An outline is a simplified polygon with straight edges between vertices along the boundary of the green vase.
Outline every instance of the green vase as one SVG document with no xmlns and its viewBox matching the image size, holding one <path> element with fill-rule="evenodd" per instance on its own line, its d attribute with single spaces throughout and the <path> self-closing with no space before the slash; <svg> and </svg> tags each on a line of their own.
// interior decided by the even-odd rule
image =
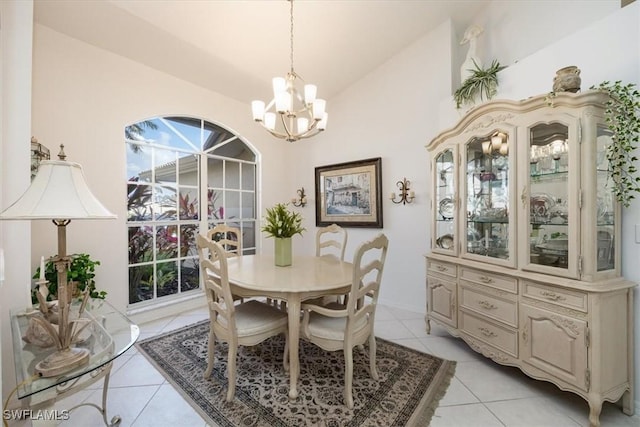
<svg viewBox="0 0 640 427">
<path fill-rule="evenodd" d="M 275 266 L 290 266 L 292 263 L 292 241 L 290 237 L 286 238 L 275 238 Z"/>
</svg>

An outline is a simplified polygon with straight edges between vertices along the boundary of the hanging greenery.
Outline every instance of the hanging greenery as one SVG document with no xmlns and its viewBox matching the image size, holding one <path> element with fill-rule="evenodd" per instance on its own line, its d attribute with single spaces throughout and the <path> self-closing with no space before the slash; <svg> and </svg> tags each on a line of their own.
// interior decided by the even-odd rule
<svg viewBox="0 0 640 427">
<path fill-rule="evenodd" d="M 618 200 L 627 208 L 631 202 L 635 197 L 634 193 L 640 192 L 640 178 L 637 174 L 637 168 L 635 164 L 639 159 L 636 155 L 640 134 L 640 93 L 637 89 L 635 84 L 624 84 L 620 81 L 613 82 L 605 81 L 598 85 L 590 87 L 608 93 L 609 99 L 606 103 L 605 120 L 609 130 L 613 133 L 612 138 L 613 142 L 607 147 L 606 157 L 609 163 L 609 173 L 613 183 L 613 192 Z"/>
<path fill-rule="evenodd" d="M 454 92 L 454 99 L 456 103 L 456 108 L 460 108 L 464 104 L 471 104 L 479 94 L 481 100 L 489 100 L 493 98 L 497 92 L 498 81 L 497 77 L 497 73 L 507 67 L 501 65 L 497 60 L 493 60 L 489 68 L 483 69 L 473 60 L 475 69 L 468 69 L 473 74 L 463 82 L 461 87 Z"/>
</svg>

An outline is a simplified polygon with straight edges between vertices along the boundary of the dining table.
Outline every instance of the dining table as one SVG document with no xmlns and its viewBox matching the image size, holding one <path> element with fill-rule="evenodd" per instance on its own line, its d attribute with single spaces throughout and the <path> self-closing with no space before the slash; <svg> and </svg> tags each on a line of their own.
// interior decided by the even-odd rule
<svg viewBox="0 0 640 427">
<path fill-rule="evenodd" d="M 264 297 L 276 300 L 285 301 L 288 314 L 290 381 L 289 397 L 292 401 L 298 397 L 297 382 L 299 374 L 299 347 L 301 303 L 306 300 L 323 296 L 340 294 L 348 292 L 351 286 L 354 265 L 329 256 L 294 256 L 290 266 L 276 266 L 274 256 L 266 254 L 254 254 L 228 258 L 228 276 L 232 294 L 244 297 Z"/>
</svg>

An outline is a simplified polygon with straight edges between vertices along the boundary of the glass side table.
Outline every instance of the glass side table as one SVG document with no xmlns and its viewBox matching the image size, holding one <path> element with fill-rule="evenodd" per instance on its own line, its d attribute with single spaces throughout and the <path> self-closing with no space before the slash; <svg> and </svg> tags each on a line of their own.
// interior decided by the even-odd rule
<svg viewBox="0 0 640 427">
<path fill-rule="evenodd" d="M 86 403 L 72 407 L 69 411 L 81 406 L 92 406 L 100 411 L 106 426 L 117 426 L 122 419 L 118 416 L 114 416 L 109 423 L 107 419 L 107 396 L 110 372 L 114 360 L 131 348 L 139 336 L 139 328 L 109 303 L 101 299 L 90 299 L 82 316 L 93 320 L 74 346 L 88 348 L 90 352 L 89 363 L 57 377 L 39 378 L 29 381 L 34 374 L 36 364 L 55 351 L 55 347 L 44 348 L 24 341 L 30 318 L 39 311 L 15 310 L 11 312 L 11 324 L 17 384 L 25 383 L 18 388 L 17 395 L 25 409 L 39 409 L 49 406 L 57 400 L 68 396 L 104 378 L 101 407 L 91 403 Z M 80 305 L 80 301 L 74 301 L 71 307 L 71 313 L 77 313 Z"/>
</svg>

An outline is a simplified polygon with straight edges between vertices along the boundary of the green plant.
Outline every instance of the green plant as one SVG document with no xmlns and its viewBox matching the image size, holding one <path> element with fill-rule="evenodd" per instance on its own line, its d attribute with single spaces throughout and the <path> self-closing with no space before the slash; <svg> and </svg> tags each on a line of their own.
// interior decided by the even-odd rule
<svg viewBox="0 0 640 427">
<path fill-rule="evenodd" d="M 262 227 L 262 231 L 268 233 L 271 237 L 275 237 L 279 238 L 284 237 L 291 237 L 296 234 L 302 234 L 306 229 L 302 227 L 302 217 L 299 213 L 290 211 L 287 208 L 286 204 L 279 203 L 272 208 L 267 208 L 266 225 Z"/>
<path fill-rule="evenodd" d="M 73 281 L 78 282 L 78 290 L 82 292 L 89 286 L 90 297 L 104 299 L 106 296 L 106 291 L 98 291 L 94 280 L 95 274 L 95 267 L 101 263 L 91 259 L 90 255 L 85 253 L 71 255 L 71 262 L 67 274 L 68 281 Z M 53 261 L 49 260 L 45 265 L 45 278 L 49 281 L 48 286 L 49 294 L 47 298 L 49 301 L 57 298 L 58 284 L 58 278 L 56 269 Z M 37 288 L 32 291 L 32 301 L 34 304 L 38 302 L 35 292 L 37 292 Z M 32 279 L 38 279 L 40 275 L 40 267 L 38 267 Z"/>
<path fill-rule="evenodd" d="M 606 156 L 609 163 L 609 174 L 613 182 L 613 192 L 617 199 L 626 207 L 630 206 L 631 200 L 635 199 L 634 192 L 640 192 L 640 177 L 636 176 L 637 168 L 634 163 L 639 159 L 633 153 L 638 147 L 640 132 L 640 93 L 632 83 L 624 84 L 620 81 L 611 82 L 606 81 L 590 88 L 606 92 L 610 99 L 606 102 L 605 121 L 609 129 L 613 133 L 612 138 L 613 142 L 607 147 Z"/>
<path fill-rule="evenodd" d="M 486 69 L 482 69 L 474 60 L 475 69 L 468 69 L 473 74 L 463 82 L 461 87 L 454 92 L 454 99 L 456 103 L 456 108 L 460 108 L 464 104 L 469 104 L 473 102 L 475 98 L 479 95 L 481 100 L 485 99 L 490 100 L 497 92 L 498 81 L 497 77 L 497 73 L 507 67 L 499 64 L 498 60 L 493 60 L 490 67 Z"/>
</svg>

